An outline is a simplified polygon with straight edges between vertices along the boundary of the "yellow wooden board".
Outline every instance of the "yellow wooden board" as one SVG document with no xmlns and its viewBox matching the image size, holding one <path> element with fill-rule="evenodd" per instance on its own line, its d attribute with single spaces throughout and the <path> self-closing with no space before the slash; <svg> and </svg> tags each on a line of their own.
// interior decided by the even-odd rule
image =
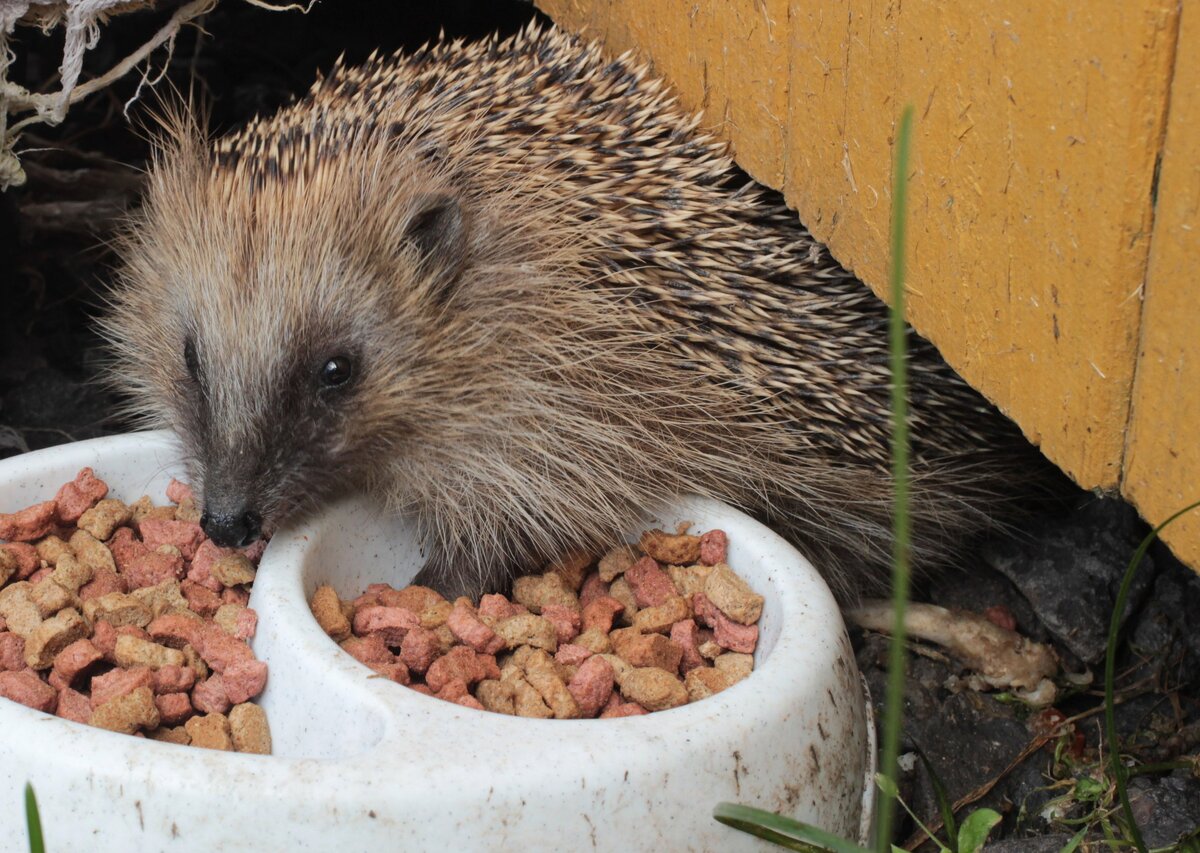
<svg viewBox="0 0 1200 853">
<path fill-rule="evenodd" d="M 966 379 L 1000 406 L 1051 459 L 1087 488 L 1115 489 L 1123 483 L 1152 522 L 1200 476 L 1200 451 L 1168 430 L 1141 424 L 1136 439 L 1127 439 L 1140 334 L 1147 347 L 1178 347 L 1189 310 L 1185 281 L 1163 286 L 1163 312 L 1173 315 L 1177 325 L 1151 333 L 1142 328 L 1142 297 L 1154 223 L 1153 186 L 1165 130 L 1181 15 L 1177 0 L 1083 3 L 1072 0 L 986 0 L 982 2 L 803 0 L 537 0 L 560 25 L 601 42 L 613 56 L 632 48 L 675 86 L 685 107 L 705 110 L 704 125 L 730 141 L 739 163 L 757 179 L 782 191 L 801 219 L 838 259 L 882 295 L 886 284 L 892 137 L 903 104 L 914 104 L 917 118 L 910 186 L 909 319 Z M 1170 379 L 1195 403 L 1183 373 L 1139 378 L 1139 399 L 1171 393 L 1157 389 Z M 1175 535 L 1176 552 L 1200 566 L 1200 532 Z M 1177 136 L 1200 136 L 1200 116 L 1170 117 Z M 1186 266 L 1184 255 L 1200 261 L 1190 243 L 1156 264 Z M 1169 457 L 1175 461 L 1170 487 L 1157 471 Z M 1130 474 L 1122 481 L 1127 443 L 1131 454 Z"/>
<path fill-rule="evenodd" d="M 1159 522 L 1200 497 L 1200 254 L 1200 64 L 1200 8 L 1188 7 L 1184 13 L 1171 92 L 1168 129 L 1163 152 L 1148 277 L 1146 282 L 1140 353 L 1137 368 L 1123 490 L 1147 518 Z M 1178 554 L 1200 567 L 1200 510 L 1194 510 L 1162 533 Z"/>
</svg>

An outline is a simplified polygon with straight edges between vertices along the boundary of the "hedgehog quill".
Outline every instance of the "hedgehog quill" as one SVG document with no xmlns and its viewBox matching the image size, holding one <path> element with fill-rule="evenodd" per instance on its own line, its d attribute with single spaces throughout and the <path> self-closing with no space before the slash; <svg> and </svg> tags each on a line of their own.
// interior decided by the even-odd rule
<svg viewBox="0 0 1200 853">
<path fill-rule="evenodd" d="M 172 427 L 181 436 L 204 507 L 204 529 L 219 544 L 238 545 L 344 492 L 368 491 L 416 518 L 431 552 L 427 573 L 449 589 L 478 592 L 571 548 L 599 548 L 637 526 L 642 513 L 673 494 L 702 493 L 746 509 L 795 540 L 844 598 L 881 588 L 891 555 L 886 308 L 797 223 L 793 212 L 738 172 L 721 143 L 703 134 L 648 69 L 627 57 L 611 62 L 567 34 L 532 27 L 510 40 L 435 44 L 405 57 L 374 58 L 361 68 L 337 68 L 301 101 L 212 144 L 185 118 L 176 119 L 150 170 L 147 194 L 122 243 L 123 264 L 104 326 L 116 356 L 113 374 L 143 424 Z M 944 564 L 968 538 L 1001 522 L 1040 479 L 1046 465 L 1012 425 L 951 371 L 927 342 L 911 335 L 914 545 L 918 565 Z"/>
</svg>

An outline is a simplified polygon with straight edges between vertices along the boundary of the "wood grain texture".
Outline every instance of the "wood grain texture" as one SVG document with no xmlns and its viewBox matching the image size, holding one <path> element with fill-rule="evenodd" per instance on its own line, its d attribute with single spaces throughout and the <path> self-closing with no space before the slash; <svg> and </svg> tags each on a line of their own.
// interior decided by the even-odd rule
<svg viewBox="0 0 1200 853">
<path fill-rule="evenodd" d="M 1183 212 L 1174 212 L 1155 255 L 1143 329 L 1142 299 L 1156 214 L 1151 191 L 1166 131 L 1181 13 L 1177 0 L 1082 4 L 1071 0 L 957 2 L 880 0 L 536 0 L 560 25 L 601 42 L 612 56 L 632 49 L 673 84 L 686 108 L 705 110 L 704 126 L 727 138 L 740 164 L 757 179 L 780 190 L 815 236 L 882 297 L 886 284 L 893 131 L 904 103 L 918 111 L 910 185 L 909 319 L 968 381 L 1000 406 L 1052 460 L 1086 488 L 1125 489 L 1151 521 L 1160 520 L 1187 484 L 1200 482 L 1200 451 L 1173 437 L 1198 415 L 1184 406 L 1174 425 L 1153 426 L 1148 413 L 1131 410 L 1138 353 L 1157 362 L 1138 375 L 1138 407 L 1154 408 L 1197 387 L 1195 342 L 1197 290 L 1178 272 L 1198 265 Z M 1198 197 L 1175 198 L 1165 187 L 1196 180 L 1200 109 L 1183 99 L 1178 86 L 1197 87 L 1197 70 L 1176 82 L 1170 137 L 1179 153 L 1169 175 L 1164 160 L 1160 203 L 1194 211 Z M 1184 557 L 1200 567 L 1200 533 L 1174 535 Z M 1200 48 L 1193 20 L 1186 35 L 1193 56 Z"/>
<path fill-rule="evenodd" d="M 1200 52 L 1200 8 L 1184 7 L 1160 178 L 1143 314 L 1142 335 L 1134 392 L 1123 491 L 1149 520 L 1160 521 L 1200 498 L 1200 242 Z M 1163 537 L 1180 557 L 1200 568 L 1200 510 L 1194 510 L 1164 531 Z"/>
</svg>

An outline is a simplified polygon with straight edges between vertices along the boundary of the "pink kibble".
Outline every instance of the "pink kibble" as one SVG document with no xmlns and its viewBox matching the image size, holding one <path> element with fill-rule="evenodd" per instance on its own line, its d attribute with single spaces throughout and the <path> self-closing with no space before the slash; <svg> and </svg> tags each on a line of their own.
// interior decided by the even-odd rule
<svg viewBox="0 0 1200 853">
<path fill-rule="evenodd" d="M 434 694 L 436 698 L 446 701 L 454 702 L 463 697 L 469 695 L 467 683 L 462 678 L 453 678 L 445 684 Z"/>
<path fill-rule="evenodd" d="M 224 680 L 222 674 L 213 674 L 208 678 L 196 684 L 191 693 L 191 703 L 196 710 L 207 714 L 216 713 L 225 714 L 231 706 L 231 701 L 226 691 Z"/>
<path fill-rule="evenodd" d="M 195 670 L 188 666 L 173 665 L 165 665 L 152 673 L 152 686 L 154 694 L 166 694 L 190 691 L 195 685 Z"/>
<path fill-rule="evenodd" d="M 92 710 L 89 697 L 69 687 L 58 690 L 57 704 L 55 713 L 58 717 L 76 722 L 85 724 L 89 722 Z"/>
<path fill-rule="evenodd" d="M 451 632 L 462 642 L 478 652 L 494 655 L 505 647 L 505 641 L 480 620 L 466 599 L 459 599 L 455 603 L 446 623 Z"/>
<path fill-rule="evenodd" d="M 728 539 L 726 533 L 719 529 L 713 529 L 703 534 L 700 538 L 700 563 L 704 565 L 715 565 L 726 561 Z"/>
<path fill-rule="evenodd" d="M 242 549 L 242 553 L 256 566 L 265 550 L 267 543 L 265 539 L 259 539 Z"/>
<path fill-rule="evenodd" d="M 256 632 L 257 622 L 258 618 L 255 610 L 248 608 L 238 612 L 235 622 L 233 635 L 239 639 L 248 640 L 254 636 Z"/>
<path fill-rule="evenodd" d="M 166 519 L 144 518 L 138 526 L 145 546 L 152 551 L 165 544 L 172 545 L 179 549 L 185 559 L 192 559 L 201 543 L 205 541 L 205 534 L 198 523 Z"/>
<path fill-rule="evenodd" d="M 241 704 L 257 696 L 265 689 L 268 673 L 268 667 L 265 662 L 257 660 L 246 660 L 234 663 L 221 674 L 224 680 L 224 686 L 229 699 L 235 704 Z"/>
<path fill-rule="evenodd" d="M 423 674 L 441 653 L 441 644 L 437 634 L 433 631 L 422 627 L 417 627 L 410 630 L 403 639 L 400 650 L 400 658 L 410 670 Z"/>
<path fill-rule="evenodd" d="M 132 560 L 123 572 L 124 579 L 130 589 L 154 586 L 165 581 L 182 579 L 184 575 L 184 562 L 180 555 L 152 551 Z"/>
<path fill-rule="evenodd" d="M 254 653 L 245 642 L 235 638 L 213 623 L 203 623 L 194 635 L 194 645 L 198 653 L 211 668 L 220 674 L 236 663 L 254 660 Z"/>
<path fill-rule="evenodd" d="M 55 568 L 51 566 L 46 566 L 35 571 L 28 579 L 28 583 L 35 586 L 51 575 Z"/>
<path fill-rule="evenodd" d="M 583 717 L 594 717 L 608 701 L 613 692 L 615 674 L 612 665 L 600 655 L 593 655 L 583 662 L 566 687 L 580 708 Z"/>
<path fill-rule="evenodd" d="M 111 700 L 128 694 L 141 687 L 152 687 L 152 673 L 148 667 L 135 667 L 130 669 L 114 669 L 104 675 L 96 676 L 91 679 L 91 693 L 90 700 L 93 709 Z"/>
<path fill-rule="evenodd" d="M 223 604 L 236 604 L 244 606 L 248 605 L 250 597 L 250 592 L 246 589 L 240 586 L 227 587 L 222 590 L 220 594 L 220 599 Z"/>
<path fill-rule="evenodd" d="M 642 557 L 627 570 L 624 576 L 632 589 L 639 607 L 657 606 L 678 593 L 671 579 L 651 557 Z"/>
<path fill-rule="evenodd" d="M 401 645 L 404 635 L 410 630 L 420 625 L 420 617 L 411 611 L 404 608 L 373 605 L 364 607 L 355 612 L 353 622 L 354 633 L 359 635 L 378 634 L 387 646 L 395 648 Z"/>
<path fill-rule="evenodd" d="M 517 615 L 528 613 L 527 609 L 522 605 L 509 601 L 505 596 L 497 594 L 488 594 L 481 597 L 478 607 L 478 615 L 498 620 L 502 620 Z"/>
<path fill-rule="evenodd" d="M 643 715 L 649 713 L 645 708 L 635 702 L 623 702 L 618 694 L 614 691 L 609 701 L 599 715 L 599 719 L 607 719 Z"/>
<path fill-rule="evenodd" d="M 602 580 L 598 573 L 593 572 L 587 576 L 582 586 L 579 596 L 580 604 L 584 608 L 593 601 L 609 594 L 609 585 Z"/>
<path fill-rule="evenodd" d="M 706 665 L 706 661 L 699 651 L 699 629 L 693 620 L 687 619 L 678 622 L 673 625 L 670 632 L 670 640 L 680 646 L 683 651 L 680 667 L 680 672 L 685 674 L 692 669 Z"/>
<path fill-rule="evenodd" d="M 57 692 L 37 676 L 33 670 L 28 669 L 17 672 L 0 672 L 0 697 L 6 698 L 43 712 L 50 713 L 54 711 L 57 700 Z"/>
<path fill-rule="evenodd" d="M 90 640 L 85 638 L 75 641 L 64 648 L 53 658 L 53 671 L 61 680 L 64 686 L 69 686 L 81 675 L 95 664 L 103 660 L 103 655 Z"/>
<path fill-rule="evenodd" d="M 25 640 L 17 634 L 8 631 L 0 633 L 0 671 L 20 671 L 26 668 L 24 657 L 24 650 Z"/>
<path fill-rule="evenodd" d="M 94 476 L 94 471 L 87 466 L 78 473 L 73 481 L 65 484 L 58 490 L 55 500 L 59 520 L 65 524 L 74 524 L 84 513 L 107 495 L 108 485 Z"/>
<path fill-rule="evenodd" d="M 554 626 L 557 636 L 558 643 L 566 643 L 573 639 L 580 633 L 581 621 L 581 615 L 579 611 L 559 604 L 547 604 L 542 607 L 541 616 Z"/>
<path fill-rule="evenodd" d="M 381 636 L 376 634 L 365 637 L 352 637 L 343 642 L 340 647 L 361 663 L 371 667 L 375 664 L 391 662 L 395 657 L 385 644 Z"/>
<path fill-rule="evenodd" d="M 94 625 L 91 640 L 93 644 L 104 656 L 106 660 L 112 661 L 115 655 L 115 646 L 118 635 L 114 626 L 106 620 L 98 620 Z"/>
<path fill-rule="evenodd" d="M 582 646 L 567 643 L 559 645 L 558 649 L 554 657 L 555 661 L 561 664 L 570 666 L 572 665 L 577 666 L 581 664 L 594 654 L 591 650 Z"/>
<path fill-rule="evenodd" d="M 81 600 L 85 601 L 115 592 L 128 593 L 128 588 L 122 577 L 111 569 L 105 568 L 98 568 L 93 571 L 92 579 L 81 587 L 78 594 Z"/>
<path fill-rule="evenodd" d="M 202 624 L 197 619 L 175 613 L 167 613 L 153 619 L 147 626 L 146 630 L 153 641 L 177 649 L 189 644 L 195 645 L 196 635 Z"/>
<path fill-rule="evenodd" d="M 733 622 L 723 613 L 702 593 L 694 593 L 693 598 L 693 608 L 696 618 L 713 629 L 714 638 L 718 645 L 731 651 L 743 653 L 752 653 L 756 647 L 758 636 L 758 625 L 743 625 Z"/>
<path fill-rule="evenodd" d="M 468 694 L 455 700 L 454 700 L 456 704 L 482 711 L 486 710 L 482 704 L 474 697 Z"/>
<path fill-rule="evenodd" d="M 172 477 L 166 488 L 166 495 L 167 499 L 174 503 L 178 504 L 190 499 L 194 501 L 195 497 L 194 493 L 190 485 Z"/>
<path fill-rule="evenodd" d="M 436 659 L 426 672 L 426 682 L 434 691 L 438 691 L 454 678 L 460 678 L 468 684 L 473 684 L 485 678 L 499 678 L 499 672 L 494 656 L 478 654 L 467 646 L 455 646 L 446 654 Z"/>
<path fill-rule="evenodd" d="M 7 551 L 17 560 L 17 569 L 14 580 L 23 580 L 27 579 L 40 568 L 41 562 L 35 547 L 30 544 L 22 542 L 11 542 L 0 545 L 0 549 Z"/>
<path fill-rule="evenodd" d="M 137 539 L 133 530 L 128 527 L 120 527 L 113 534 L 106 544 L 113 556 L 114 561 L 119 572 L 125 572 L 133 561 L 150 552 L 141 541 Z"/>
<path fill-rule="evenodd" d="M 408 668 L 402 661 L 393 659 L 391 662 L 385 663 L 375 664 L 370 667 L 374 672 L 382 677 L 399 684 L 407 686 L 411 682 L 411 678 Z"/>
<path fill-rule="evenodd" d="M 595 628 L 607 634 L 611 629 L 615 616 L 625 610 L 621 602 L 610 596 L 605 595 L 594 600 L 584 607 L 582 617 L 582 624 L 584 632 Z"/>
<path fill-rule="evenodd" d="M 217 593 L 221 592 L 223 585 L 211 573 L 211 568 L 217 559 L 234 552 L 228 549 L 222 549 L 207 539 L 200 544 L 191 560 L 186 577 L 191 581 Z"/>
<path fill-rule="evenodd" d="M 176 726 L 181 724 L 193 715 L 192 700 L 187 692 L 175 692 L 155 696 L 154 701 L 159 713 L 161 725 L 170 726 Z"/>
<path fill-rule="evenodd" d="M 1010 631 L 1015 631 L 1017 627 L 1015 617 L 1009 608 L 1003 605 L 995 605 L 986 609 L 983 614 L 986 619 L 998 626 Z"/>
<path fill-rule="evenodd" d="M 180 585 L 182 593 L 188 604 L 189 609 L 202 616 L 212 617 L 223 602 L 217 593 L 186 578 Z"/>
<path fill-rule="evenodd" d="M 421 684 L 412 684 L 408 687 L 414 691 L 430 697 L 434 695 L 432 690 L 427 685 Z"/>
<path fill-rule="evenodd" d="M 12 542 L 25 542 L 40 539 L 52 531 L 58 522 L 56 502 L 46 501 L 9 514 L 0 513 L 0 539 Z M 53 697 L 53 691 L 46 687 L 50 691 Z"/>
</svg>

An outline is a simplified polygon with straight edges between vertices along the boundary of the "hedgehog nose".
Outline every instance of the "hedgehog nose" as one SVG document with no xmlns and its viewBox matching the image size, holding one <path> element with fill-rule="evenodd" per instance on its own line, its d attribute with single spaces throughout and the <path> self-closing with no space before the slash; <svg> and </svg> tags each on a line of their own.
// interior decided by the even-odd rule
<svg viewBox="0 0 1200 853">
<path fill-rule="evenodd" d="M 219 547 L 244 547 L 258 539 L 261 533 L 262 517 L 252 510 L 238 510 L 227 513 L 206 510 L 202 515 L 200 523 L 204 531 Z"/>
</svg>

